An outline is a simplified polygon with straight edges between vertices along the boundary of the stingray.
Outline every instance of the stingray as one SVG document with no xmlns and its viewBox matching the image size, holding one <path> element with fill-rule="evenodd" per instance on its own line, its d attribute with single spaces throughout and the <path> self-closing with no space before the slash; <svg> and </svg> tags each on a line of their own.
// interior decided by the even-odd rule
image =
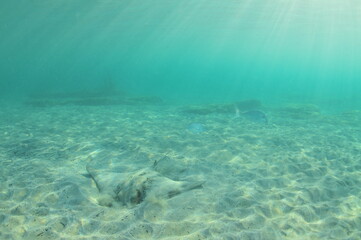
<svg viewBox="0 0 361 240">
<path fill-rule="evenodd" d="M 129 207 L 133 207 L 147 200 L 148 197 L 163 199 L 169 199 L 174 197 L 181 193 L 195 189 L 202 188 L 204 181 L 177 181 L 163 175 L 157 171 L 157 166 L 158 162 L 155 162 L 152 166 L 129 172 L 121 172 L 103 171 L 92 167 L 89 163 L 86 168 L 89 174 L 94 181 L 99 192 L 103 196 L 97 201 L 101 205 L 111 207 L 116 205 L 120 205 Z"/>
<path fill-rule="evenodd" d="M 195 134 L 199 134 L 204 132 L 206 130 L 203 124 L 199 123 L 192 123 L 188 126 L 188 130 L 193 133 Z"/>
<path fill-rule="evenodd" d="M 236 105 L 235 107 L 235 111 L 236 115 L 235 118 L 238 118 L 242 116 L 244 118 L 252 122 L 262 124 L 268 124 L 268 119 L 265 113 L 259 110 L 249 110 L 241 113 L 237 107 Z"/>
<path fill-rule="evenodd" d="M 243 112 L 242 115 L 244 117 L 248 120 L 255 123 L 266 124 L 268 123 L 268 119 L 265 113 L 259 110 L 251 110 L 249 111 Z"/>
</svg>

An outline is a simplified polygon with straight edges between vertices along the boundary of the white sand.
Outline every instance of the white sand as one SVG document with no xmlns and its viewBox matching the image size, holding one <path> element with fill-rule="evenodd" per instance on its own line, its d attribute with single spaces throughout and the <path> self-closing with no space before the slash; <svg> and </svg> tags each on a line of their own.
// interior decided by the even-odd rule
<svg viewBox="0 0 361 240">
<path fill-rule="evenodd" d="M 270 119 L 270 124 L 266 126 L 239 119 L 227 114 L 198 116 L 181 113 L 178 108 L 169 106 L 148 107 L 132 106 L 83 107 L 75 106 L 40 108 L 1 106 L 0 114 L 0 239 L 212 239 L 303 239 L 361 239 L 361 113 L 356 111 L 347 114 L 331 115 L 305 115 L 295 116 L 276 109 L 266 111 Z M 183 180 L 206 179 L 203 188 L 184 192 L 169 199 L 149 196 L 135 207 L 118 206 L 108 207 L 99 204 L 102 196 L 85 169 L 90 159 L 105 162 L 100 167 L 111 172 L 127 171 L 150 167 L 157 160 L 168 162 L 162 166 L 162 175 L 173 180 Z M 203 123 L 207 131 L 199 134 L 194 134 L 186 129 L 192 122 Z"/>
</svg>

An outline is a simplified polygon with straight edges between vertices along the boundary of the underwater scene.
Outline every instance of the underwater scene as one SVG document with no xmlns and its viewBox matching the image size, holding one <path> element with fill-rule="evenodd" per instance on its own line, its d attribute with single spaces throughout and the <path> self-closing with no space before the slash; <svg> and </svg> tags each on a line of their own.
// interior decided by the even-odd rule
<svg viewBox="0 0 361 240">
<path fill-rule="evenodd" d="M 0 240 L 53 240 L 142 240 L 361 240 L 361 2 L 353 0 L 118 0 L 1 0 L 0 8 Z"/>
</svg>

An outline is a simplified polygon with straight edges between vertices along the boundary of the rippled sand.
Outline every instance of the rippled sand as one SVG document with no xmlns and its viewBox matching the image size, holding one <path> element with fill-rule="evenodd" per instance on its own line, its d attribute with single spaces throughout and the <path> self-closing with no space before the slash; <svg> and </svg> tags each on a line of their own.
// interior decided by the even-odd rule
<svg viewBox="0 0 361 240">
<path fill-rule="evenodd" d="M 270 123 L 266 125 L 258 124 L 226 114 L 193 115 L 182 112 L 179 107 L 165 106 L 100 106 L 96 107 L 76 106 L 59 106 L 40 108 L 19 106 L 15 108 L 2 106 L 0 117 L 0 239 L 243 239 L 348 239 L 361 239 L 361 113 L 356 111 L 334 115 L 314 114 L 297 114 L 277 108 L 265 109 Z M 149 196 L 133 207 L 121 206 L 108 207 L 101 203 L 102 196 L 86 169 L 89 160 L 105 162 L 103 168 L 108 168 L 110 172 L 120 172 L 119 167 L 135 170 L 150 167 L 155 161 L 164 160 L 163 176 L 175 180 L 206 179 L 203 188 L 191 190 L 169 198 Z M 203 123 L 206 132 L 194 133 L 186 129 L 192 123 Z"/>
</svg>

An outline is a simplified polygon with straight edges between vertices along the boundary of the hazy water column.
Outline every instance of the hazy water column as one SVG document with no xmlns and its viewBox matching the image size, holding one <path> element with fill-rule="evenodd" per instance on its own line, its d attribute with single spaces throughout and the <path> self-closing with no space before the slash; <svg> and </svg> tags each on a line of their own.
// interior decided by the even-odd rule
<svg viewBox="0 0 361 240">
<path fill-rule="evenodd" d="M 0 3 L 0 32 L 2 37 L 0 41 L 0 85 L 2 90 L 7 89 L 24 94 L 30 92 L 55 89 L 67 91 L 96 88 L 105 79 L 114 79 L 125 89 L 142 94 L 154 94 L 178 100 L 189 98 L 195 100 L 223 100 L 253 97 L 269 99 L 284 97 L 310 98 L 315 97 L 331 98 L 356 96 L 360 89 L 359 77 L 360 47 L 360 4 L 356 1 L 313 1 L 309 0 L 283 1 L 217 1 L 213 0 L 191 1 L 149 1 L 82 0 L 68 1 L 14 1 L 6 0 Z"/>
</svg>

